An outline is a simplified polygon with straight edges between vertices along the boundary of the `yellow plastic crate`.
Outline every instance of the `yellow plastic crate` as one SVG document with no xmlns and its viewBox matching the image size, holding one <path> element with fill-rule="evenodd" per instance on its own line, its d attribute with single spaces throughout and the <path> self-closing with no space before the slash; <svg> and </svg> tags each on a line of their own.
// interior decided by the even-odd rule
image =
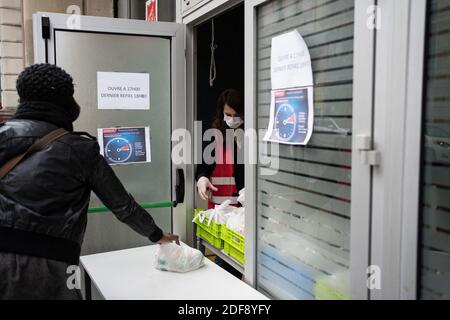
<svg viewBox="0 0 450 320">
<path fill-rule="evenodd" d="M 200 225 L 197 225 L 197 236 L 201 237 L 202 238 L 209 243 L 215 247 L 219 249 L 223 249 L 224 245 L 224 240 L 219 237 L 221 236 L 217 237 L 215 236 L 206 230 Z"/>
<path fill-rule="evenodd" d="M 221 234 L 221 238 L 227 243 L 231 246 L 233 247 L 243 254 L 245 250 L 245 237 L 240 234 L 228 228 L 227 228 L 225 224 L 222 228 Z"/>
<path fill-rule="evenodd" d="M 341 289 L 329 284 L 324 281 L 324 279 L 317 279 L 314 288 L 315 298 L 318 300 L 350 300 L 350 298 L 348 294 Z"/>
<path fill-rule="evenodd" d="M 241 252 L 237 249 L 232 246 L 226 242 L 224 242 L 224 252 L 228 255 L 236 260 L 242 265 L 244 265 L 245 261 L 245 257 L 243 252 Z"/>
<path fill-rule="evenodd" d="M 199 227 L 200 227 L 212 235 L 217 238 L 221 238 L 221 234 L 223 226 L 224 225 L 218 224 L 213 220 L 209 226 L 209 219 L 205 218 L 202 223 L 199 219 L 196 219 L 195 224 Z M 196 209 L 194 214 L 195 216 L 200 212 L 205 210 L 202 209 Z"/>
</svg>

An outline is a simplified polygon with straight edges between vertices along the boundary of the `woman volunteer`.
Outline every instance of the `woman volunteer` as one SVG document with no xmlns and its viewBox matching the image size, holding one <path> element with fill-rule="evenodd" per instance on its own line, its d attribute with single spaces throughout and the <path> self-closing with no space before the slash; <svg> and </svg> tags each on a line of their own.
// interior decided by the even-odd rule
<svg viewBox="0 0 450 320">
<path fill-rule="evenodd" d="M 215 152 L 211 155 L 215 160 L 210 165 L 204 158 L 202 164 L 198 167 L 196 176 L 198 193 L 201 198 L 208 201 L 208 208 L 212 208 L 230 199 L 232 205 L 238 205 L 237 199 L 238 195 L 238 191 L 244 189 L 244 147 L 243 130 L 237 131 L 244 128 L 244 110 L 241 97 L 238 91 L 231 89 L 227 89 L 221 94 L 218 99 L 215 119 L 212 124 L 212 128 L 217 130 L 214 138 L 215 148 Z M 217 258 L 216 263 L 237 277 L 242 276 L 237 271 L 219 258 Z"/>
<path fill-rule="evenodd" d="M 229 199 L 233 205 L 237 205 L 238 191 L 244 188 L 244 180 L 243 143 L 242 134 L 236 134 L 232 135 L 234 141 L 228 141 L 230 134 L 227 135 L 227 130 L 243 129 L 244 122 L 243 119 L 244 113 L 241 96 L 238 91 L 231 89 L 227 89 L 220 95 L 217 103 L 216 116 L 211 127 L 221 133 L 221 137 L 215 137 L 215 152 L 212 156 L 216 159 L 213 164 L 206 164 L 205 161 L 199 167 L 196 174 L 198 193 L 203 200 L 208 200 L 208 207 L 213 208 Z M 208 196 L 208 191 L 211 191 L 211 197 Z"/>
</svg>

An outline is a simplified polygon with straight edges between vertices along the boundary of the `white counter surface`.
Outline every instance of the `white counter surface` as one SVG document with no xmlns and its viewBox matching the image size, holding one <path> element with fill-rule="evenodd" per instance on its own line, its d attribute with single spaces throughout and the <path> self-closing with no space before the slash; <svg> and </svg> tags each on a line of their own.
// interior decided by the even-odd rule
<svg viewBox="0 0 450 320">
<path fill-rule="evenodd" d="M 92 284 L 106 300 L 241 300 L 267 300 L 266 297 L 242 281 L 227 272 L 209 260 L 205 258 L 205 266 L 198 270 L 184 274 L 159 271 L 152 266 L 157 246 L 144 247 L 124 250 L 81 257 L 81 264 L 92 280 Z"/>
</svg>

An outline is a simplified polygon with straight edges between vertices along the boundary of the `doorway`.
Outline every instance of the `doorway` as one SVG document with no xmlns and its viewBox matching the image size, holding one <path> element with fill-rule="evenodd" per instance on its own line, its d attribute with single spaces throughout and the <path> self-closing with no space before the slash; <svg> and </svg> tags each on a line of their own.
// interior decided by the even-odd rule
<svg viewBox="0 0 450 320">
<path fill-rule="evenodd" d="M 210 129 L 216 114 L 217 101 L 221 93 L 228 89 L 238 90 L 244 102 L 244 78 L 245 74 L 244 61 L 244 2 L 205 20 L 194 26 L 194 80 L 195 84 L 194 95 L 194 121 L 200 122 L 203 128 L 195 133 L 203 135 L 206 130 Z M 240 278 L 244 273 L 243 264 L 218 248 L 203 238 L 194 236 L 201 250 L 211 259 L 220 258 L 215 261 L 228 271 Z M 200 198 L 195 191 L 195 208 L 208 208 L 208 203 Z M 235 172 L 235 174 L 243 179 L 243 165 L 241 174 Z M 196 142 L 201 144 L 200 138 Z"/>
<path fill-rule="evenodd" d="M 244 5 L 243 3 L 227 11 L 207 20 L 195 27 L 195 39 L 196 73 L 195 77 L 196 85 L 195 93 L 196 97 L 194 106 L 195 120 L 202 123 L 202 135 L 206 130 L 210 128 L 215 115 L 217 100 L 219 96 L 224 90 L 232 88 L 239 91 L 244 100 Z M 203 201 L 196 195 L 196 208 L 206 208 L 208 204 Z M 212 46 L 216 47 L 212 56 Z M 216 68 L 211 67 L 214 63 Z M 215 73 L 215 77 L 210 76 Z"/>
</svg>

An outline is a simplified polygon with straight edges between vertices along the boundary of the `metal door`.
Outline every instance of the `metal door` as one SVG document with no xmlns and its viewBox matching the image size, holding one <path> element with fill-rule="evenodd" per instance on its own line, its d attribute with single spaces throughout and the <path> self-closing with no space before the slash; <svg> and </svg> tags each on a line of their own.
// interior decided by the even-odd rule
<svg viewBox="0 0 450 320">
<path fill-rule="evenodd" d="M 34 17 L 34 34 L 35 62 L 44 62 L 53 63 L 63 68 L 74 78 L 75 88 L 75 96 L 82 109 L 81 115 L 75 124 L 75 131 L 85 131 L 96 137 L 99 128 L 128 127 L 150 127 L 150 142 L 151 162 L 113 166 L 114 170 L 127 189 L 139 203 L 146 204 L 161 201 L 175 201 L 176 183 L 182 178 L 177 170 L 185 167 L 174 168 L 171 159 L 171 134 L 173 129 L 185 128 L 184 41 L 184 26 L 173 23 L 149 23 L 140 21 L 58 14 L 36 13 Z M 150 110 L 100 110 L 97 102 L 98 72 L 143 73 L 150 75 Z M 135 247 L 149 244 L 149 240 L 142 237 L 117 220 L 110 212 L 90 212 L 88 219 L 88 224 L 82 254 L 89 254 Z M 180 205 L 176 208 L 164 207 L 149 210 L 157 223 L 164 231 L 178 233 L 184 240 L 186 231 L 185 205 Z M 103 206 L 93 193 L 91 200 L 91 209 Z"/>
</svg>

